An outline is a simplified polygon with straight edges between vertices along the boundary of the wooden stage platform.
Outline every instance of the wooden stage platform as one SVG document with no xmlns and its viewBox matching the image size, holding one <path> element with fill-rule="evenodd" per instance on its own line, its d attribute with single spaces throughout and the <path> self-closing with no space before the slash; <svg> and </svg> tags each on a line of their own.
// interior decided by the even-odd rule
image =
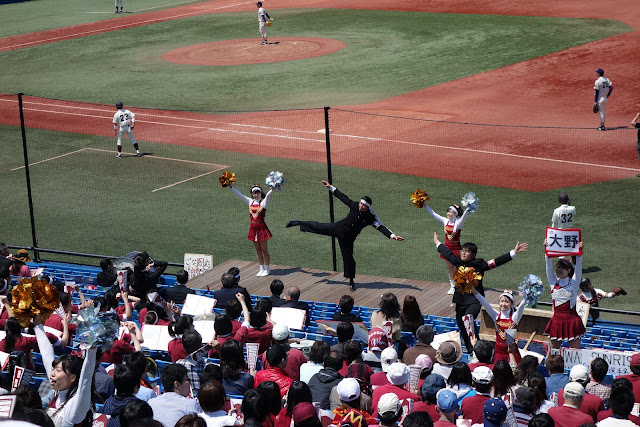
<svg viewBox="0 0 640 427">
<path fill-rule="evenodd" d="M 342 272 L 337 272 L 285 266 L 271 265 L 271 276 L 257 277 L 259 266 L 256 262 L 236 260 L 228 260 L 199 276 L 192 278 L 186 285 L 191 288 L 215 290 L 221 288 L 221 276 L 234 266 L 240 269 L 240 285 L 246 288 L 251 295 L 271 296 L 269 285 L 275 279 L 279 279 L 285 284 L 285 289 L 289 286 L 296 286 L 300 288 L 302 300 L 329 302 L 337 303 L 340 297 L 345 294 L 352 295 L 357 306 L 378 307 L 381 295 L 386 292 L 393 292 L 397 297 L 401 306 L 406 295 L 413 295 L 417 300 L 423 314 L 450 317 L 451 313 L 451 296 L 446 294 L 450 284 L 415 280 L 374 276 L 358 275 L 355 280 L 357 288 L 355 292 L 350 292 L 348 279 L 344 278 Z M 487 299 L 492 303 L 497 303 L 500 292 L 492 289 L 485 289 Z M 447 274 L 443 269 L 443 275 Z"/>
</svg>

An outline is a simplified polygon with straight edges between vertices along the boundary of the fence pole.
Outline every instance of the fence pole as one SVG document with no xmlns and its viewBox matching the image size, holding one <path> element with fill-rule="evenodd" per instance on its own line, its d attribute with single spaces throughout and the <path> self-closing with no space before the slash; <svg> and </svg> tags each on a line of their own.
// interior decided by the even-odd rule
<svg viewBox="0 0 640 427">
<path fill-rule="evenodd" d="M 331 146 L 330 140 L 329 119 L 329 113 L 330 107 L 325 105 L 324 110 L 325 134 L 326 149 L 327 159 L 327 181 L 332 185 L 332 179 Z M 335 237 L 332 237 L 332 261 L 333 271 L 337 271 L 336 242 Z M 329 195 L 330 223 L 335 221 L 334 215 L 334 211 L 333 194 L 329 191 Z"/>
<path fill-rule="evenodd" d="M 34 214 L 32 195 L 28 157 L 26 133 L 23 108 L 23 92 L 17 94 L 18 96 L 20 120 L 22 137 L 23 151 L 25 169 L 28 198 L 32 239 L 32 248 L 34 251 L 34 259 L 39 260 L 39 254 L 36 233 Z"/>
</svg>

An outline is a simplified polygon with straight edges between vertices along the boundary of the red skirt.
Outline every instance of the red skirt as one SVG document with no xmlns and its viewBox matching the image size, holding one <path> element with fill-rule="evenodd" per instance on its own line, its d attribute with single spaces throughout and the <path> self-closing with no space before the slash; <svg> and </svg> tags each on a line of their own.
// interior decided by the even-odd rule
<svg viewBox="0 0 640 427">
<path fill-rule="evenodd" d="M 460 255 L 461 245 L 459 240 L 456 240 L 452 241 L 446 240 L 445 242 L 445 246 L 451 250 L 455 256 L 459 256 Z M 446 258 L 441 255 L 440 254 L 440 258 L 446 260 Z"/>
<path fill-rule="evenodd" d="M 265 222 L 251 222 L 250 229 L 248 235 L 248 240 L 253 241 L 265 241 L 273 237 Z"/>
<path fill-rule="evenodd" d="M 563 341 L 570 341 L 581 338 L 586 332 L 586 330 L 581 319 L 574 308 L 570 309 L 570 301 L 554 308 L 554 313 L 552 317 L 545 328 L 544 335 L 549 336 L 550 340 Z"/>
<path fill-rule="evenodd" d="M 498 362 L 499 360 L 503 360 L 509 363 L 509 358 L 508 347 L 505 341 L 501 342 L 496 341 L 495 345 L 493 361 L 494 364 Z M 514 352 L 515 360 L 519 364 L 522 359 L 519 349 L 518 348 L 515 354 Z"/>
</svg>

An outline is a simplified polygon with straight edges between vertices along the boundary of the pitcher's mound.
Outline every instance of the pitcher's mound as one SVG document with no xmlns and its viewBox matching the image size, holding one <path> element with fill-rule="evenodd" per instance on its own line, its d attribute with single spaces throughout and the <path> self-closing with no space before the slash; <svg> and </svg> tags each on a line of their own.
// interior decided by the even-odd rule
<svg viewBox="0 0 640 427">
<path fill-rule="evenodd" d="M 207 65 L 216 66 L 253 64 L 288 61 L 313 57 L 329 54 L 340 50 L 346 47 L 345 43 L 338 40 L 322 38 L 289 38 L 282 37 L 278 38 L 270 38 L 268 45 L 261 45 L 260 38 L 230 40 L 193 45 L 166 52 L 162 57 L 166 61 L 175 63 L 193 65 Z"/>
</svg>

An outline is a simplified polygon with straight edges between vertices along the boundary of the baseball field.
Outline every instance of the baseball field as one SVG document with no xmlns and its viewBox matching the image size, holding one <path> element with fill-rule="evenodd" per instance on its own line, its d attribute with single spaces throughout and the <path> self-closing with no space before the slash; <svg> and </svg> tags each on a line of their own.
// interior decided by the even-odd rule
<svg viewBox="0 0 640 427">
<path fill-rule="evenodd" d="M 323 107 L 328 105 L 334 184 L 354 199 L 368 193 L 382 221 L 407 241 L 401 243 L 382 240 L 374 229 L 364 232 L 355 246 L 359 273 L 445 282 L 446 271 L 433 246 L 433 232 L 443 233 L 440 225 L 408 201 L 418 186 L 432 195 L 431 207 L 441 214 L 469 190 L 480 196 L 480 209 L 467 220 L 461 239 L 476 241 L 484 258 L 500 255 L 522 240 L 532 245 L 505 274 L 492 274 L 490 287 L 514 288 L 526 273 L 544 277 L 542 240 L 560 191 L 567 191 L 577 209 L 576 225 L 582 229 L 585 245 L 584 272 L 602 289 L 624 286 L 631 296 L 616 301 L 618 307 L 634 307 L 640 286 L 635 279 L 639 180 L 634 131 L 627 128 L 637 109 L 638 62 L 633 53 L 640 44 L 640 14 L 633 1 L 620 0 L 614 8 L 595 1 L 474 2 L 396 1 L 264 1 L 273 21 L 267 46 L 260 46 L 255 3 L 227 1 L 181 2 L 125 1 L 125 14 L 113 14 L 111 2 L 87 4 L 73 0 L 64 9 L 51 0 L 0 5 L 0 73 L 1 177 L 6 189 L 0 209 L 4 225 L 0 240 L 17 245 L 32 245 L 16 93 L 24 91 L 29 161 L 39 247 L 119 255 L 134 249 L 147 250 L 156 258 L 179 262 L 184 252 L 212 253 L 215 260 L 255 258 L 252 246 L 246 239 L 248 221 L 244 204 L 216 182 L 223 170 L 234 171 L 243 192 L 275 169 L 285 173 L 285 189 L 273 196 L 267 220 L 274 236 L 269 246 L 274 264 L 330 269 L 330 240 L 283 227 L 291 219 L 328 220 L 328 196 L 319 182 L 327 177 Z M 136 136 L 145 156 L 116 159 L 112 123 L 116 99 L 137 114 Z M 595 131 L 600 120 L 590 112 L 595 68 L 603 67 L 615 88 L 608 106 L 607 132 Z M 344 216 L 345 208 L 336 205 L 336 217 Z M 133 152 L 126 139 L 124 152 Z"/>
</svg>

